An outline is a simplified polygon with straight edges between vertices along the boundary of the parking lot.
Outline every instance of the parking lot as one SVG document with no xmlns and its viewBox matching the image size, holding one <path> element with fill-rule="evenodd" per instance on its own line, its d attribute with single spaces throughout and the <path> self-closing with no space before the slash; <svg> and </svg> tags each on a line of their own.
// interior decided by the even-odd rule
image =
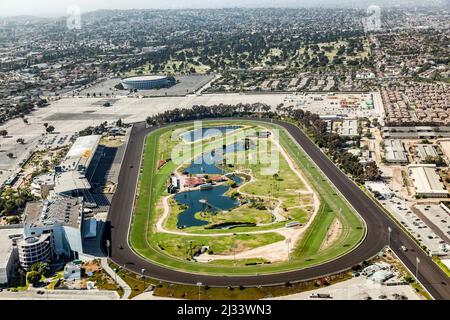
<svg viewBox="0 0 450 320">
<path fill-rule="evenodd" d="M 176 108 L 189 108 L 195 105 L 204 105 L 248 103 L 266 103 L 274 108 L 281 103 L 287 104 L 285 98 L 292 96 L 285 94 L 211 94 L 207 95 L 196 95 L 165 97 L 156 97 L 145 99 L 122 97 L 116 97 L 110 107 L 102 106 L 109 98 L 65 98 L 52 101 L 50 106 L 38 109 L 27 117 L 28 123 L 24 123 L 22 119 L 14 119 L 1 125 L 1 129 L 8 130 L 8 137 L 0 139 L 0 183 L 6 181 L 18 168 L 20 163 L 30 156 L 31 152 L 40 144 L 39 140 L 45 136 L 45 122 L 55 127 L 55 133 L 49 136 L 57 135 L 70 136 L 90 126 L 97 125 L 104 121 L 114 121 L 121 119 L 127 123 L 145 120 L 147 116 L 168 110 L 172 110 Z M 301 108 L 314 112 L 318 112 L 322 115 L 327 114 L 327 110 L 320 110 L 321 101 Z M 382 108 L 374 99 L 375 110 Z M 26 142 L 22 144 L 17 143 L 18 138 L 23 138 Z M 14 153 L 14 158 L 7 157 L 8 153 Z M 60 138 L 56 138 L 52 144 L 56 144 Z"/>
<path fill-rule="evenodd" d="M 391 212 L 395 217 L 416 239 L 427 247 L 434 253 L 445 255 L 446 253 L 443 249 L 444 240 L 440 237 L 421 219 L 411 209 L 414 203 L 413 202 L 404 200 L 394 196 L 393 199 L 381 201 L 384 207 Z"/>
<path fill-rule="evenodd" d="M 437 232 L 442 232 L 443 234 L 442 238 L 446 241 L 446 243 L 450 245 L 450 234 L 449 213 L 445 210 L 439 205 L 436 204 L 422 205 L 423 204 L 414 206 L 426 217 L 426 219 L 430 221 L 432 225 L 428 226 Z"/>
<path fill-rule="evenodd" d="M 71 139 L 73 135 L 67 134 L 57 134 L 55 135 L 49 135 L 44 137 L 37 142 L 39 142 L 40 148 L 46 148 L 51 149 L 60 148 L 71 144 Z"/>
<path fill-rule="evenodd" d="M 420 300 L 420 297 L 417 295 L 412 287 L 408 285 L 389 286 L 378 284 L 361 276 L 326 287 L 315 290 L 282 297 L 272 298 L 272 300 L 400 300 Z M 329 298 L 318 298 L 317 294 L 331 295 Z"/>
<path fill-rule="evenodd" d="M 334 116 L 339 115 L 345 115 L 350 118 L 365 117 L 379 117 L 383 112 L 381 103 L 379 103 L 380 98 L 379 93 L 373 92 L 375 93 L 361 94 L 349 94 L 337 93 L 330 95 L 331 94 L 315 93 L 298 93 L 289 95 L 285 97 L 284 102 L 287 105 L 292 105 L 305 110 L 322 115 Z M 374 108 L 370 109 L 366 106 L 366 101 L 370 100 L 373 96 Z M 342 107 L 340 103 L 344 104 L 348 103 L 349 107 Z"/>
<path fill-rule="evenodd" d="M 169 88 L 164 88 L 156 90 L 140 90 L 136 93 L 131 94 L 131 96 L 146 96 L 150 97 L 173 96 L 183 96 L 194 93 L 209 82 L 214 79 L 214 75 L 181 75 L 175 77 L 178 82 L 177 84 Z M 120 78 L 113 78 L 98 83 L 90 87 L 80 91 L 80 96 L 85 96 L 89 95 L 104 96 L 108 95 L 125 96 L 130 95 L 128 90 L 118 90 L 114 87 L 119 84 L 121 80 Z"/>
</svg>

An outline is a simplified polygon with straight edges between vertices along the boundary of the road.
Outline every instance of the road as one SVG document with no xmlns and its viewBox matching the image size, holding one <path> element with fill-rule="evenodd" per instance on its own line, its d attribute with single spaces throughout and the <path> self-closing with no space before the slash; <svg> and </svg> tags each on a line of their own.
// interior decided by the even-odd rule
<svg viewBox="0 0 450 320">
<path fill-rule="evenodd" d="M 204 285 L 213 286 L 249 286 L 272 285 L 314 279 L 327 275 L 342 271 L 376 255 L 388 242 L 388 227 L 392 228 L 391 237 L 391 248 L 413 274 L 416 269 L 416 256 L 420 259 L 418 278 L 432 296 L 436 299 L 450 299 L 450 279 L 445 274 L 392 219 L 351 180 L 333 164 L 315 144 L 296 126 L 285 122 L 273 121 L 283 127 L 303 149 L 367 223 L 367 236 L 358 247 L 346 255 L 324 264 L 299 270 L 267 275 L 241 276 L 221 276 L 193 274 L 168 268 L 151 262 L 137 255 L 130 247 L 128 243 L 128 237 L 134 201 L 134 192 L 136 188 L 145 137 L 157 128 L 146 128 L 145 123 L 135 124 L 132 130 L 129 142 L 120 173 L 118 187 L 112 201 L 108 219 L 109 227 L 104 235 L 104 244 L 108 238 L 111 242 L 111 259 L 116 263 L 134 272 L 139 273 L 144 269 L 147 276 L 169 282 L 195 285 L 200 282 Z M 403 245 L 410 249 L 405 252 L 399 249 Z"/>
</svg>

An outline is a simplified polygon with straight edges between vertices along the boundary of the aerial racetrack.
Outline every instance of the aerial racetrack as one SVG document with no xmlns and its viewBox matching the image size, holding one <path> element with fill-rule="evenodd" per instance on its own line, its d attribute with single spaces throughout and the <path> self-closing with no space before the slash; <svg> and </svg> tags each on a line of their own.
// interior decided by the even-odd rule
<svg viewBox="0 0 450 320">
<path fill-rule="evenodd" d="M 276 274 L 318 266 L 348 254 L 360 244 L 366 235 L 365 224 L 286 131 L 278 124 L 248 120 L 226 120 L 203 121 L 200 130 L 193 122 L 176 124 L 153 130 L 146 136 L 128 242 L 133 251 L 143 259 L 165 268 L 194 274 L 242 276 Z"/>
<path fill-rule="evenodd" d="M 235 241 L 250 241 L 241 234 L 249 233 L 251 227 L 247 225 L 244 230 L 237 228 L 229 230 L 204 230 L 208 224 L 220 224 L 216 217 L 210 209 L 194 214 L 194 219 L 207 222 L 199 226 L 179 225 L 179 220 L 176 216 L 177 205 L 172 204 L 164 220 L 164 198 L 172 196 L 166 193 L 168 180 L 179 166 L 168 162 L 160 167 L 161 152 L 167 154 L 172 147 L 159 141 L 166 131 L 193 126 L 193 122 L 148 126 L 143 122 L 133 124 L 123 159 L 117 187 L 111 205 L 102 242 L 112 262 L 132 272 L 170 283 L 216 287 L 248 287 L 271 286 L 316 279 L 349 270 L 354 266 L 379 254 L 390 240 L 391 248 L 409 270 L 414 270 L 418 256 L 422 266 L 418 273 L 421 282 L 435 299 L 449 299 L 450 295 L 447 276 L 390 216 L 324 154 L 298 125 L 287 121 L 250 116 L 236 117 L 206 123 L 213 126 L 221 124 L 259 126 L 272 130 L 278 128 L 280 133 L 279 143 L 303 177 L 318 197 L 320 209 L 297 243 L 289 244 L 292 251 L 287 259 L 272 263 L 267 263 L 261 259 L 247 263 L 240 260 L 239 252 L 251 252 L 253 248 L 276 244 L 280 237 L 269 239 L 266 233 L 256 244 L 247 242 L 246 247 L 235 247 L 233 237 L 240 237 Z M 208 250 L 201 261 L 191 260 L 191 247 L 205 243 Z M 324 241 L 335 223 L 336 218 L 340 218 L 342 232 L 338 240 Z M 270 229 L 275 234 L 286 224 L 283 220 L 280 226 L 256 226 L 265 233 Z M 257 217 L 250 217 L 258 224 L 268 223 L 262 210 Z M 218 244 L 208 240 L 220 240 L 216 233 L 227 233 L 228 240 Z M 275 193 L 276 187 L 268 200 L 275 203 L 283 196 Z M 251 184 L 244 180 L 241 188 L 252 188 Z M 283 180 L 289 178 L 281 171 L 278 178 Z M 294 219 L 301 220 L 295 212 L 289 215 Z M 188 209 L 181 204 L 180 213 Z M 293 190 L 299 190 L 304 186 L 298 185 Z M 347 201 L 355 211 L 358 215 L 347 206 Z M 413 248 L 405 252 L 402 247 Z M 353 220 L 354 226 L 346 229 Z M 210 260 L 212 254 L 218 259 Z M 277 180 L 277 176 L 272 175 L 272 180 Z M 238 172 L 239 168 L 229 170 Z M 233 205 L 228 210 L 237 208 Z M 291 206 L 288 202 L 288 213 Z"/>
</svg>

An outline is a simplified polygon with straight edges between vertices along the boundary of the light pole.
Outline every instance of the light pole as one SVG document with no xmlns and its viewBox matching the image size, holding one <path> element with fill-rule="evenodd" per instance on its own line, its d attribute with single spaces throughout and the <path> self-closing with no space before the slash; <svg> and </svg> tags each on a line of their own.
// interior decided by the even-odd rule
<svg viewBox="0 0 450 320">
<path fill-rule="evenodd" d="M 203 284 L 200 282 L 197 283 L 198 289 L 198 299 L 201 300 L 201 288 Z"/>
<path fill-rule="evenodd" d="M 287 248 L 288 256 L 288 260 L 290 263 L 290 246 L 291 240 L 292 239 L 288 238 L 286 240 Z"/>
<path fill-rule="evenodd" d="M 106 244 L 107 250 L 108 258 L 110 258 L 110 247 L 111 245 L 110 240 L 106 240 Z"/>
<path fill-rule="evenodd" d="M 418 275 L 419 271 L 419 267 L 420 261 L 419 257 L 416 257 L 416 279 L 419 283 Z"/>
<path fill-rule="evenodd" d="M 391 236 L 392 228 L 390 227 L 388 227 L 388 245 L 390 249 L 391 247 Z"/>
<path fill-rule="evenodd" d="M 141 273 L 144 281 L 144 292 L 146 288 L 146 279 L 144 273 L 145 275 L 146 269 L 142 268 L 144 269 L 141 269 Z"/>
<path fill-rule="evenodd" d="M 233 241 L 233 263 L 236 267 L 236 243 L 235 241 L 237 240 Z"/>
</svg>

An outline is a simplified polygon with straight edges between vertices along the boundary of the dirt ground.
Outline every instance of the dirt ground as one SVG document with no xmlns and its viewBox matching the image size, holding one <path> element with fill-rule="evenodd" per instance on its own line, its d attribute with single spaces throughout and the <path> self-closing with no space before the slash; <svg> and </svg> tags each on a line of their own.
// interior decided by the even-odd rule
<svg viewBox="0 0 450 320">
<path fill-rule="evenodd" d="M 320 252 L 328 248 L 339 238 L 342 233 L 342 225 L 339 219 L 337 217 L 333 222 L 329 230 L 328 231 L 326 238 L 322 244 L 320 248 Z"/>
</svg>

